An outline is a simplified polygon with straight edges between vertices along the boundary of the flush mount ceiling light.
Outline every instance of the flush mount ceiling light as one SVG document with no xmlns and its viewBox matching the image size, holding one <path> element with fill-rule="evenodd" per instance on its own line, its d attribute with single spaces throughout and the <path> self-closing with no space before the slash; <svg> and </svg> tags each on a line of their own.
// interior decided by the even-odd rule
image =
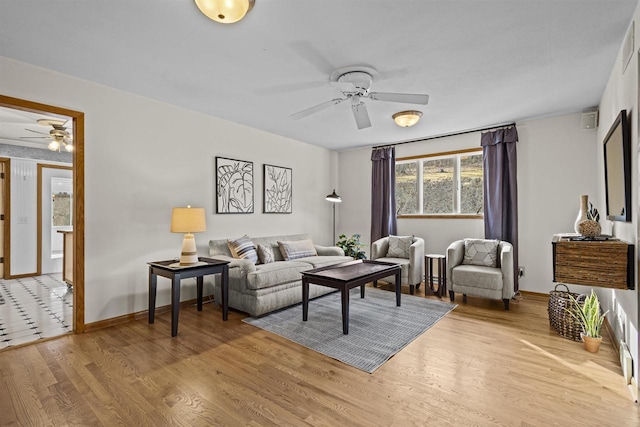
<svg viewBox="0 0 640 427">
<path fill-rule="evenodd" d="M 406 110 L 408 111 L 403 111 L 393 114 L 392 118 L 393 118 L 396 124 L 401 127 L 410 127 L 414 125 L 419 121 L 421 116 L 422 116 L 422 112 L 414 110 Z"/>
<path fill-rule="evenodd" d="M 204 15 L 213 20 L 222 23 L 234 23 L 242 19 L 246 14 L 254 6 L 255 0 L 195 0 L 196 5 Z"/>
</svg>

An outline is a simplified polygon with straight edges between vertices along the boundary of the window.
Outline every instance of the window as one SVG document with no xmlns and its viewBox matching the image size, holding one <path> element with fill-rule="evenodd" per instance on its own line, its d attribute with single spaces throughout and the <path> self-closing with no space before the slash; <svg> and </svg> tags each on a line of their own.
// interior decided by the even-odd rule
<svg viewBox="0 0 640 427">
<path fill-rule="evenodd" d="M 454 153 L 444 153 L 408 159 L 397 159 L 396 164 L 396 205 L 399 216 L 421 215 L 428 216 L 438 216 L 481 215 L 483 207 L 483 168 L 482 153 L 476 149 L 467 151 Z"/>
</svg>

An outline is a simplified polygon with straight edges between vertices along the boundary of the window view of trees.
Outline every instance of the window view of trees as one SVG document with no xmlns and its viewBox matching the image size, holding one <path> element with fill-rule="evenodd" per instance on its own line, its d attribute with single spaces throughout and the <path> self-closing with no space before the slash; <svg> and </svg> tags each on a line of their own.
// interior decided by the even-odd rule
<svg viewBox="0 0 640 427">
<path fill-rule="evenodd" d="M 416 213 L 418 210 L 417 187 L 417 162 L 413 162 L 409 163 L 396 163 L 396 210 L 401 214 L 407 214 Z"/>
<path fill-rule="evenodd" d="M 407 161 L 399 160 L 396 164 L 396 204 L 399 215 L 434 215 L 463 214 L 476 215 L 482 213 L 483 203 L 483 169 L 482 154 L 458 154 L 439 157 L 433 156 L 426 158 Z"/>
<path fill-rule="evenodd" d="M 482 155 L 473 155 L 469 156 L 460 156 L 460 178 L 461 184 L 460 197 L 461 201 L 460 206 L 460 213 L 465 214 L 478 214 L 482 212 L 483 204 L 483 168 Z"/>
<path fill-rule="evenodd" d="M 71 194 L 64 192 L 59 192 L 52 195 L 52 226 L 56 227 L 59 226 L 71 226 L 71 221 L 72 216 L 71 214 L 72 198 Z"/>
<path fill-rule="evenodd" d="M 454 174 L 455 158 L 443 158 L 443 159 L 423 161 L 423 214 L 446 214 L 454 212 Z"/>
</svg>

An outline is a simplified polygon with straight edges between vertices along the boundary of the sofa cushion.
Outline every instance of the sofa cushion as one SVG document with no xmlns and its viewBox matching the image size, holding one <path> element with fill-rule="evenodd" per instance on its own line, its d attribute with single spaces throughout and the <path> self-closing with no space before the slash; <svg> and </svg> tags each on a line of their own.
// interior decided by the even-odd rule
<svg viewBox="0 0 640 427">
<path fill-rule="evenodd" d="M 457 285 L 494 290 L 500 290 L 503 288 L 502 269 L 484 266 L 470 265 L 459 265 L 452 269 L 452 282 Z"/>
<path fill-rule="evenodd" d="M 389 244 L 386 256 L 392 258 L 409 258 L 410 254 L 410 246 L 413 244 L 414 236 L 401 236 L 389 235 L 388 238 Z"/>
<path fill-rule="evenodd" d="M 493 267 L 497 267 L 497 258 L 499 242 L 498 240 L 475 239 L 465 239 L 464 242 L 465 247 L 464 252 L 463 264 Z"/>
<path fill-rule="evenodd" d="M 310 264 L 314 268 L 322 267 L 346 262 L 353 261 L 353 258 L 347 256 L 333 255 L 328 256 L 314 256 L 296 259 L 296 262 L 305 262 Z"/>
<path fill-rule="evenodd" d="M 278 241 L 279 248 L 282 255 L 285 260 L 291 260 L 313 256 L 316 256 L 317 254 L 315 247 L 311 239 L 305 239 L 307 240 L 285 241 Z"/>
<path fill-rule="evenodd" d="M 260 244 L 257 245 L 257 250 L 258 258 L 262 264 L 266 264 L 271 263 L 275 261 L 274 256 L 274 254 L 271 246 Z"/>
<path fill-rule="evenodd" d="M 255 249 L 254 245 L 250 238 L 246 235 L 245 235 L 237 239 L 228 239 L 227 242 L 229 249 L 232 254 L 234 258 L 245 259 L 251 260 L 252 262 L 257 263 L 258 261 L 258 256 Z"/>
<path fill-rule="evenodd" d="M 312 268 L 312 264 L 296 261 L 279 261 L 270 263 L 257 265 L 256 270 L 247 274 L 247 289 L 262 289 L 282 284 L 301 280 L 301 273 Z"/>
</svg>

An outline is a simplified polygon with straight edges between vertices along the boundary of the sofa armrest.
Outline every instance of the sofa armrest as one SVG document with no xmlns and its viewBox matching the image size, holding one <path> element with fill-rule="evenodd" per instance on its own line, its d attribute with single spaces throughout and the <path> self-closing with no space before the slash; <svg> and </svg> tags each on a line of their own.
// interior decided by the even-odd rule
<svg viewBox="0 0 640 427">
<path fill-rule="evenodd" d="M 371 254 L 371 260 L 374 260 L 380 258 L 386 257 L 388 250 L 388 237 L 384 237 L 379 239 L 372 243 Z"/>
<path fill-rule="evenodd" d="M 447 249 L 446 257 L 447 271 L 447 280 L 450 281 L 452 280 L 452 272 L 453 268 L 461 264 L 463 260 L 464 256 L 464 240 L 458 240 L 451 243 Z"/>
<path fill-rule="evenodd" d="M 320 256 L 344 256 L 345 254 L 343 249 L 337 246 L 326 246 L 314 245 L 317 253 Z"/>
<path fill-rule="evenodd" d="M 500 251 L 499 255 L 500 259 L 500 267 L 502 272 L 503 288 L 503 299 L 511 299 L 514 294 L 514 278 L 513 247 L 511 243 L 504 241 L 500 241 Z"/>
<path fill-rule="evenodd" d="M 416 285 L 421 283 L 424 269 L 424 248 L 425 244 L 424 239 L 418 237 L 414 237 L 414 243 L 409 247 L 410 270 L 409 274 L 410 280 L 410 284 Z"/>
<path fill-rule="evenodd" d="M 242 275 L 246 277 L 247 274 L 256 270 L 256 266 L 252 261 L 245 259 L 238 259 L 223 255 L 214 255 L 209 258 L 213 259 L 230 262 L 228 263 L 229 269 L 238 268 L 242 271 Z"/>
</svg>

